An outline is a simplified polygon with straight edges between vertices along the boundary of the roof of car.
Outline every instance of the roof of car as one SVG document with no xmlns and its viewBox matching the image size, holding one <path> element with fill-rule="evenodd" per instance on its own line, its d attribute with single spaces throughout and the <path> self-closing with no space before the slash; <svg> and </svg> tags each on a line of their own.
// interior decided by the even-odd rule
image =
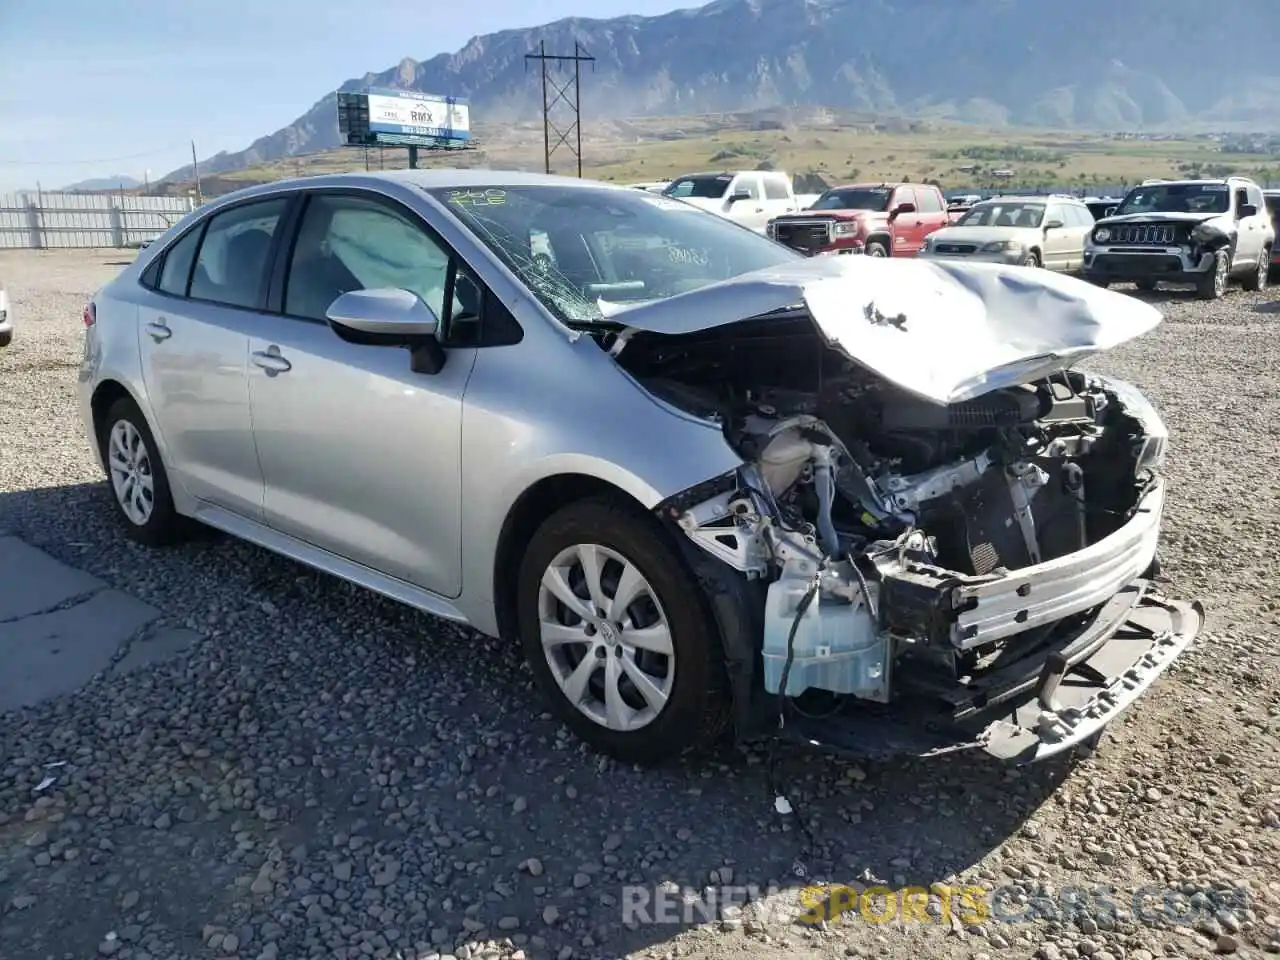
<svg viewBox="0 0 1280 960">
<path fill-rule="evenodd" d="M 1035 203 L 1060 202 L 1081 203 L 1075 197 L 1036 195 L 1002 195 L 984 199 L 978 203 L 1003 202 Z"/>
</svg>

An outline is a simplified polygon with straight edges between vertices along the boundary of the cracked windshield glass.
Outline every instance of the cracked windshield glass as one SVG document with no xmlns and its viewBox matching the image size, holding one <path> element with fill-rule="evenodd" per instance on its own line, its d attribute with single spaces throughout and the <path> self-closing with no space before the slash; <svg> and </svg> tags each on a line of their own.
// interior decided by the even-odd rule
<svg viewBox="0 0 1280 960">
<path fill-rule="evenodd" d="M 661 299 L 795 259 L 800 255 L 753 232 L 675 200 L 636 191 L 586 187 L 524 186 L 441 189 L 432 193 L 511 268 L 551 312 L 566 323 L 587 323 L 603 319 L 600 302 L 613 303 Z"/>
</svg>

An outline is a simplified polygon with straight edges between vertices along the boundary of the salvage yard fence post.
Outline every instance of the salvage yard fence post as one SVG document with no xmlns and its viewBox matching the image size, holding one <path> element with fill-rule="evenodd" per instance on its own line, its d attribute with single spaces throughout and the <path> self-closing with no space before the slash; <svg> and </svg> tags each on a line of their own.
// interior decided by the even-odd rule
<svg viewBox="0 0 1280 960">
<path fill-rule="evenodd" d="M 160 235 L 195 207 L 190 197 L 137 196 L 121 193 L 99 194 L 52 193 L 41 191 L 0 195 L 0 249 L 117 248 L 135 247 Z"/>
</svg>

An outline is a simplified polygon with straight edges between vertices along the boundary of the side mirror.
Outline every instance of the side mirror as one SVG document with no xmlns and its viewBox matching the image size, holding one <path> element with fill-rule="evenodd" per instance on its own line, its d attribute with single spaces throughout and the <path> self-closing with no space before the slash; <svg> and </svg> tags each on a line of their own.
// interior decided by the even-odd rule
<svg viewBox="0 0 1280 960">
<path fill-rule="evenodd" d="M 1044 228 L 1046 231 L 1054 229 L 1064 228 L 1064 222 L 1058 219 L 1054 219 L 1047 222 Z"/>
<path fill-rule="evenodd" d="M 890 213 L 890 218 L 892 219 L 904 214 L 913 213 L 916 211 L 916 206 L 912 203 L 899 203 Z"/>
<path fill-rule="evenodd" d="M 751 196 L 750 192 L 744 189 L 740 189 L 735 191 L 729 196 L 728 201 L 730 204 L 746 200 L 750 200 Z"/>
<path fill-rule="evenodd" d="M 1104 209 L 1104 217 L 1110 217 L 1114 215 L 1117 209 L 1117 206 L 1110 206 Z"/>
<path fill-rule="evenodd" d="M 326 311 L 326 316 L 336 335 L 346 342 L 367 346 L 393 346 L 408 347 L 412 352 L 412 370 L 423 373 L 437 373 L 444 365 L 445 353 L 436 337 L 440 322 L 435 312 L 414 293 L 400 288 L 379 288 L 349 291 L 336 298 Z"/>
<path fill-rule="evenodd" d="M 1258 209 L 1257 205 L 1245 203 L 1239 209 L 1239 214 L 1241 218 L 1252 217 L 1258 215 Z"/>
</svg>

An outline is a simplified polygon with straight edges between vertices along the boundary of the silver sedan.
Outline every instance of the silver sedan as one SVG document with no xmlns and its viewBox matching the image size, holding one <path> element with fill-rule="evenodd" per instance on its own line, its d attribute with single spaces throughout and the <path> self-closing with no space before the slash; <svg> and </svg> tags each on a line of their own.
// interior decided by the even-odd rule
<svg viewBox="0 0 1280 960">
<path fill-rule="evenodd" d="M 150 245 L 87 305 L 80 387 L 85 431 L 110 480 L 111 502 L 130 537 L 160 547 L 203 523 L 481 632 L 518 640 L 552 709 L 592 746 L 628 761 L 654 761 L 712 743 L 730 728 L 739 739 L 769 732 L 857 750 L 872 718 L 912 752 L 977 746 L 1001 757 L 1040 758 L 1091 740 L 1168 666 L 1200 629 L 1200 607 L 1164 598 L 1154 590 L 1166 431 L 1157 413 L 1129 384 L 1070 371 L 1075 360 L 1147 332 L 1161 319 L 1149 305 L 1066 278 L 996 267 L 850 258 L 813 261 L 734 224 L 656 194 L 584 181 L 488 171 L 399 172 L 310 178 L 250 188 L 201 207 Z"/>
</svg>

